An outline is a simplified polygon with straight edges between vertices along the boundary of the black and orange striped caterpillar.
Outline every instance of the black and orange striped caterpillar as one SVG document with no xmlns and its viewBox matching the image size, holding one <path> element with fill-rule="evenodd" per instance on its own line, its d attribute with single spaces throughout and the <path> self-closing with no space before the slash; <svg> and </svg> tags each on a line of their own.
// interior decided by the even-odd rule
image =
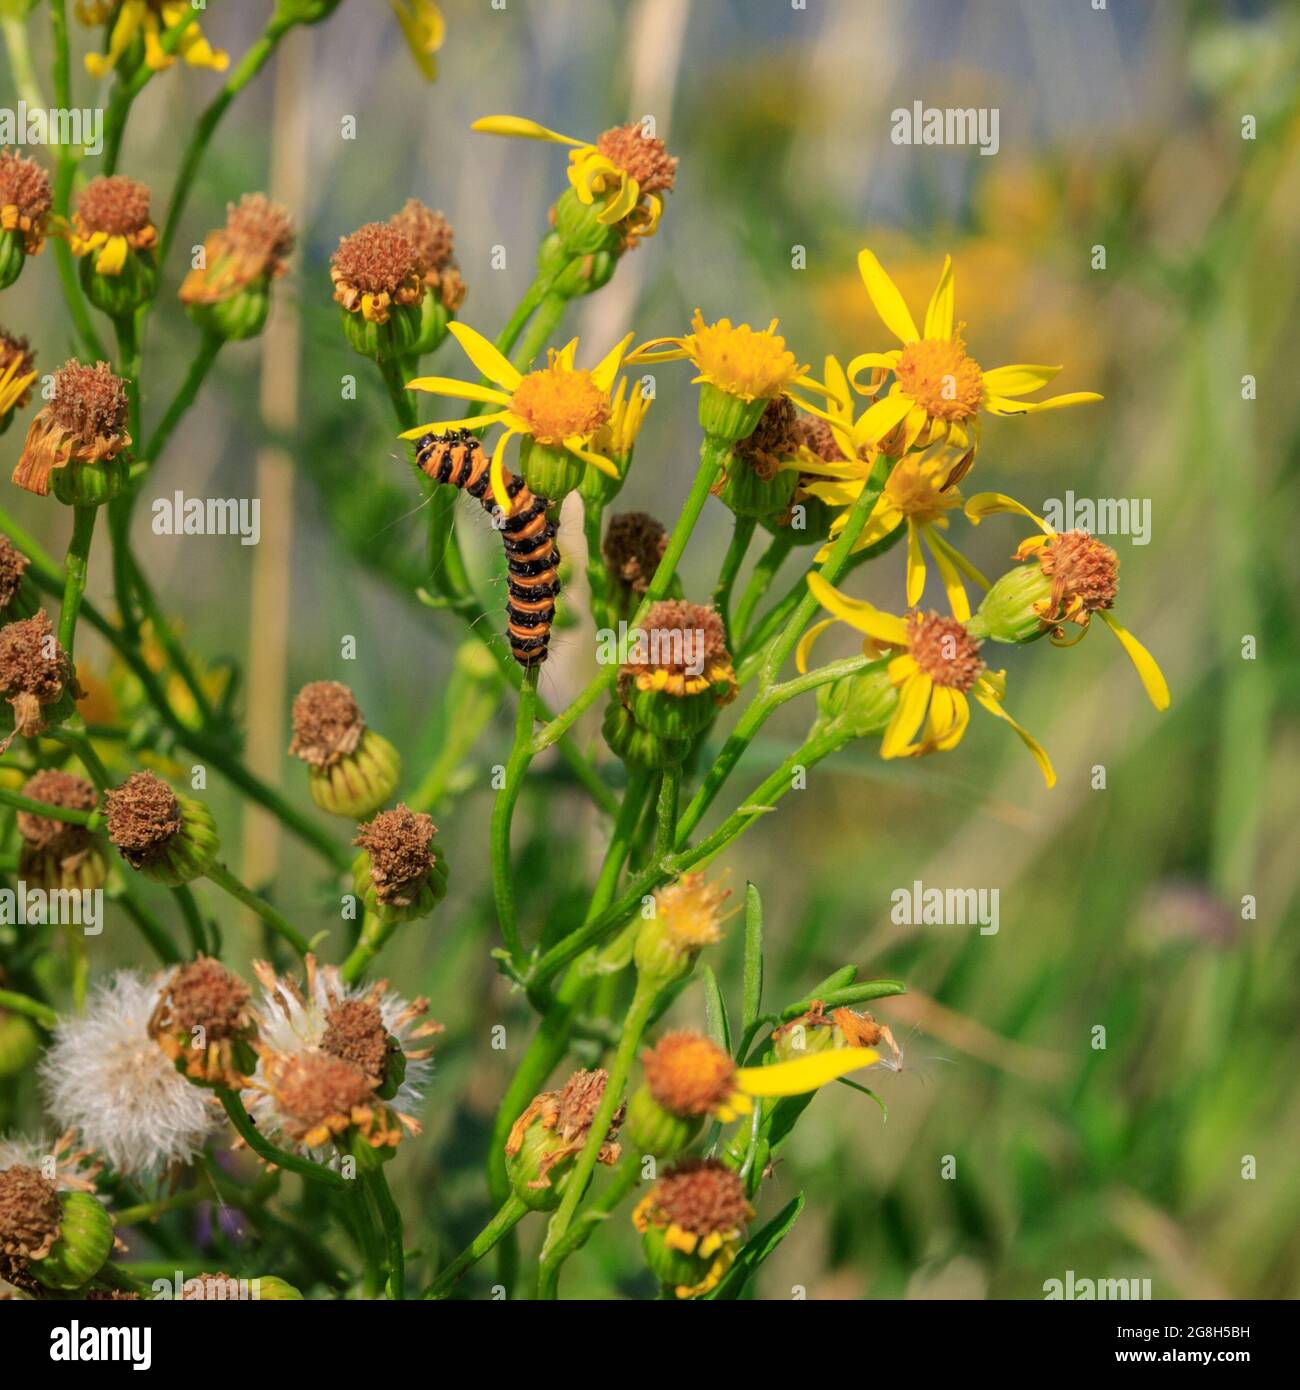
<svg viewBox="0 0 1300 1390">
<path fill-rule="evenodd" d="M 508 569 L 507 635 L 514 658 L 525 670 L 546 661 L 560 583 L 558 574 L 559 554 L 555 542 L 555 526 L 546 519 L 550 501 L 532 494 L 524 481 L 506 470 L 506 490 L 513 504 L 510 515 L 500 521 Z M 476 498 L 491 515 L 498 511 L 490 490 L 490 457 L 470 430 L 455 430 L 442 435 L 430 434 L 420 437 L 416 449 L 417 466 L 432 480 L 464 490 Z"/>
</svg>

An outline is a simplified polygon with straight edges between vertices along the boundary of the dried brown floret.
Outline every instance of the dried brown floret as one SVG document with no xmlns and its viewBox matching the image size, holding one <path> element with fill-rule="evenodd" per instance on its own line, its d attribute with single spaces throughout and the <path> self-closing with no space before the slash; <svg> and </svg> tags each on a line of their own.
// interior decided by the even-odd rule
<svg viewBox="0 0 1300 1390">
<path fill-rule="evenodd" d="M 401 903 L 414 895 L 436 861 L 431 845 L 436 828 L 429 814 L 412 812 L 405 804 L 400 803 L 395 809 L 379 813 L 369 822 L 360 826 L 353 844 L 366 850 L 370 859 L 370 872 L 376 895 L 382 903 Z"/>
<path fill-rule="evenodd" d="M 121 175 L 98 176 L 88 183 L 78 199 L 76 213 L 87 232 L 101 232 L 110 236 L 137 237 L 150 227 L 150 191 L 145 184 Z"/>
<path fill-rule="evenodd" d="M 132 441 L 127 431 L 128 403 L 126 384 L 104 361 L 90 367 L 72 359 L 55 373 L 51 401 L 33 418 L 12 480 L 18 485 L 41 496 L 49 494 L 49 473 L 75 460 L 96 464 L 113 458 Z"/>
<path fill-rule="evenodd" d="M 89 812 L 96 808 L 98 796 L 93 784 L 81 777 L 58 769 L 43 769 L 32 776 L 23 786 L 22 794 L 30 799 L 55 806 Z M 19 811 L 16 820 L 17 828 L 25 843 L 38 850 L 54 852 L 62 857 L 84 850 L 91 840 L 91 834 L 87 827 L 26 811 Z"/>
<path fill-rule="evenodd" d="M 606 130 L 598 138 L 596 144 L 598 151 L 635 179 L 642 193 L 651 194 L 671 190 L 674 184 L 678 159 L 668 155 L 663 141 L 646 133 L 645 127 L 639 122 Z"/>
<path fill-rule="evenodd" d="M 0 537 L 0 609 L 7 608 L 17 594 L 23 575 L 30 564 L 30 559 L 20 551 L 5 537 Z"/>
<path fill-rule="evenodd" d="M 636 593 L 645 593 L 669 542 L 666 528 L 653 516 L 639 511 L 611 515 L 602 546 L 602 552 L 609 570 Z"/>
<path fill-rule="evenodd" d="M 518 1155 L 523 1145 L 525 1134 L 534 1121 L 538 1121 L 543 1130 L 552 1132 L 559 1142 L 547 1148 L 540 1160 L 538 1177 L 527 1184 L 534 1189 L 550 1186 L 549 1172 L 559 1163 L 581 1151 L 585 1144 L 608 1083 L 608 1073 L 603 1069 L 573 1072 L 561 1090 L 539 1093 L 516 1121 L 504 1146 L 507 1156 Z M 616 1136 L 625 1115 L 626 1106 L 621 1104 L 612 1118 L 598 1155 L 598 1161 L 607 1166 L 617 1162 L 621 1152 Z"/>
<path fill-rule="evenodd" d="M 377 1086 L 383 1083 L 394 1044 L 384 1024 L 381 1011 L 373 998 L 343 999 L 332 1006 L 327 1016 L 325 1032 L 321 1044 L 324 1051 L 357 1067 Z"/>
<path fill-rule="evenodd" d="M 49 176 L 35 161 L 7 148 L 0 151 L 0 231 L 17 231 L 23 234 L 25 252 L 30 255 L 38 252 L 43 245 L 47 221 L 52 205 L 52 191 Z"/>
<path fill-rule="evenodd" d="M 175 794 L 167 784 L 151 772 L 141 771 L 132 774 L 121 786 L 106 793 L 108 838 L 132 866 L 138 868 L 157 862 L 163 855 L 169 842 L 182 828 L 181 808 Z"/>
<path fill-rule="evenodd" d="M 702 1116 L 728 1100 L 735 1091 L 735 1064 L 727 1053 L 706 1037 L 688 1030 L 666 1034 L 654 1048 L 643 1053 L 642 1061 L 647 1087 L 657 1103 L 673 1114 L 680 1116 Z"/>
<path fill-rule="evenodd" d="M 292 710 L 293 735 L 288 751 L 314 767 L 325 768 L 332 766 L 355 750 L 365 729 L 364 718 L 349 687 L 335 681 L 318 681 L 304 686 L 295 698 Z"/>
<path fill-rule="evenodd" d="M 1117 595 L 1119 560 L 1116 551 L 1080 529 L 1050 536 L 1036 551 L 1043 574 L 1052 579 L 1051 607 L 1044 615 L 1045 620 L 1052 622 L 1068 619 L 1086 626 L 1091 613 L 1112 608 Z"/>
<path fill-rule="evenodd" d="M 30 1260 L 39 1260 L 48 1255 L 59 1233 L 62 1211 L 57 1188 L 34 1167 L 18 1164 L 0 1172 L 0 1254 Z"/>
<path fill-rule="evenodd" d="M 415 268 L 425 286 L 435 293 L 448 311 L 456 311 L 464 301 L 466 290 L 454 258 L 454 236 L 452 226 L 441 212 L 434 212 L 413 196 L 390 220 L 389 225 L 404 234 L 411 242 L 415 255 Z"/>
<path fill-rule="evenodd" d="M 687 1159 L 676 1165 L 658 1181 L 651 1195 L 651 1204 L 647 1214 L 653 1225 L 675 1226 L 680 1230 L 701 1238 L 713 1235 L 728 1236 L 738 1232 L 753 1213 L 745 1195 L 744 1183 L 737 1174 L 716 1159 Z"/>
<path fill-rule="evenodd" d="M 959 620 L 932 611 L 928 613 L 912 613 L 909 618 L 909 651 L 923 672 L 937 685 L 965 692 L 971 689 L 984 669 L 984 663 L 979 655 L 979 645 Z"/>
<path fill-rule="evenodd" d="M 226 227 L 211 231 L 205 239 L 203 264 L 190 269 L 179 291 L 179 297 L 183 304 L 215 304 L 230 298 L 259 280 L 277 278 L 287 271 L 286 259 L 296 241 L 293 223 L 287 209 L 260 193 L 244 194 L 239 203 L 227 205 Z"/>
<path fill-rule="evenodd" d="M 6 625 L 0 632 L 0 692 L 12 707 L 15 732 L 34 738 L 47 727 L 42 714 L 43 707 L 56 703 L 67 690 L 76 699 L 82 696 L 71 661 L 55 636 L 48 615 L 42 609 L 31 618 Z"/>
<path fill-rule="evenodd" d="M 405 233 L 388 224 L 370 222 L 342 240 L 331 261 L 331 276 L 334 286 L 334 299 L 349 312 L 361 312 L 367 320 L 379 323 L 386 322 L 391 307 L 416 305 L 423 298 L 424 286 L 417 267 L 415 247 Z"/>
</svg>

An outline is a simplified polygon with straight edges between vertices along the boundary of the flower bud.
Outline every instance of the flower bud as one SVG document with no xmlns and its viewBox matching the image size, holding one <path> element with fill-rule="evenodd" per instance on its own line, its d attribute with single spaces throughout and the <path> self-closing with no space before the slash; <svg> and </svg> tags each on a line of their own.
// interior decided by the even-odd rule
<svg viewBox="0 0 1300 1390">
<path fill-rule="evenodd" d="M 360 827 L 353 844 L 363 848 L 353 864 L 354 889 L 370 913 L 382 923 L 390 925 L 430 915 L 446 893 L 447 873 L 446 861 L 431 848 L 436 829 L 428 814 L 416 813 L 400 802 L 396 809 L 382 812 Z"/>
<path fill-rule="evenodd" d="M 0 694 L 6 702 L 3 726 L 13 730 L 3 742 L 4 747 L 16 733 L 33 738 L 75 714 L 75 702 L 82 695 L 71 660 L 54 635 L 49 617 L 42 608 L 30 619 L 10 623 L 0 631 Z"/>
<path fill-rule="evenodd" d="M 156 294 L 158 274 L 154 252 L 159 236 L 151 220 L 149 188 L 141 182 L 119 175 L 95 177 L 82 191 L 67 236 L 73 254 L 81 258 L 81 283 L 90 302 L 114 320 L 123 320 Z"/>
<path fill-rule="evenodd" d="M 294 244 L 294 231 L 288 212 L 259 193 L 244 195 L 239 204 L 228 204 L 226 227 L 210 231 L 204 242 L 202 264 L 191 269 L 177 295 L 197 325 L 221 340 L 239 341 L 259 334 L 270 310 L 270 283 L 287 271 L 286 259 Z"/>
<path fill-rule="evenodd" d="M 87 1191 L 61 1191 L 34 1167 L 16 1163 L 0 1173 L 0 1254 L 15 1262 L 47 1288 L 59 1290 L 82 1288 L 98 1273 L 113 1247 L 113 1222 L 107 1210 Z"/>
<path fill-rule="evenodd" d="M 561 1202 L 575 1159 L 585 1145 L 608 1082 L 608 1074 L 602 1069 L 574 1072 L 560 1091 L 543 1092 L 534 1098 L 512 1127 L 505 1146 L 507 1172 L 515 1195 L 531 1210 L 554 1210 Z M 622 1153 L 616 1137 L 625 1112 L 622 1105 L 612 1119 L 597 1160 L 604 1165 L 614 1165 Z"/>
<path fill-rule="evenodd" d="M 968 624 L 971 635 L 977 639 L 989 638 L 1002 643 L 1026 643 L 1037 639 L 1050 629 L 1040 616 L 1050 608 L 1051 582 L 1037 563 L 1016 566 L 1002 575 L 989 590 Z"/>
<path fill-rule="evenodd" d="M 521 474 L 526 484 L 536 497 L 557 501 L 577 488 L 585 472 L 592 471 L 584 461 L 562 446 L 541 443 L 527 434 L 520 437 L 519 461 Z"/>
<path fill-rule="evenodd" d="M 214 862 L 220 847 L 213 816 L 202 802 L 176 793 L 152 772 L 135 772 L 119 787 L 106 793 L 108 838 L 131 867 L 167 887 L 179 887 L 203 876 Z"/>
<path fill-rule="evenodd" d="M 639 975 L 650 984 L 662 988 L 689 974 L 701 949 L 721 940 L 722 908 L 730 892 L 718 885 L 705 883 L 702 873 L 685 875 L 662 888 L 654 895 L 652 915 L 642 923 L 635 939 L 633 957 Z"/>
<path fill-rule="evenodd" d="M 308 764 L 309 789 L 316 805 L 327 812 L 357 821 L 375 813 L 391 796 L 400 778 L 400 757 L 391 743 L 367 727 L 350 689 L 339 682 L 325 681 L 306 684 L 295 698 L 292 713 L 293 735 L 288 751 Z"/>
<path fill-rule="evenodd" d="M 898 692 L 884 669 L 854 673 L 819 687 L 817 693 L 818 725 L 825 727 L 835 726 L 856 739 L 883 732 L 897 704 Z"/>
<path fill-rule="evenodd" d="M 682 1299 L 707 1293 L 716 1287 L 732 1264 L 742 1241 L 745 1223 L 754 1215 L 740 1177 L 716 1159 L 684 1160 L 661 1178 L 633 1212 L 633 1224 L 641 1234 L 645 1259 L 661 1284 Z"/>
<path fill-rule="evenodd" d="M 454 258 L 454 238 L 451 226 L 442 214 L 431 210 L 416 198 L 410 198 L 401 211 L 390 219 L 389 225 L 405 235 L 415 249 L 415 268 L 426 290 L 421 306 L 421 328 L 411 354 L 418 356 L 434 351 L 447 336 L 449 322 L 464 302 L 467 290 Z"/>
<path fill-rule="evenodd" d="M 0 290 L 7 288 L 19 277 L 27 256 L 38 254 L 44 243 L 52 201 L 52 192 L 49 177 L 33 160 L 6 149 L 0 149 Z"/>
<path fill-rule="evenodd" d="M 421 306 L 427 292 L 418 270 L 416 248 L 405 233 L 390 224 L 370 223 L 342 239 L 330 262 L 335 301 L 340 304 L 344 331 L 355 352 L 379 361 L 398 361 L 413 354 L 424 330 Z"/>
<path fill-rule="evenodd" d="M 619 676 L 619 697 L 640 727 L 668 739 L 690 739 L 710 723 L 720 708 L 735 699 L 737 686 L 721 616 L 713 609 L 680 601 L 662 601 L 653 605 L 637 628 Z"/>
<path fill-rule="evenodd" d="M 793 404 L 784 396 L 768 401 L 754 429 L 748 437 L 737 442 L 712 489 L 713 493 L 738 516 L 770 520 L 782 514 L 789 506 L 797 483 L 797 471 L 781 465 L 794 457 L 797 446 L 794 430 L 796 415 Z"/>
<path fill-rule="evenodd" d="M 615 698 L 607 708 L 602 725 L 602 734 L 608 747 L 629 769 L 637 771 L 659 771 L 682 764 L 690 752 L 693 741 L 689 738 L 672 738 L 642 728 L 630 712 Z"/>
<path fill-rule="evenodd" d="M 24 881 L 49 891 L 92 891 L 103 888 L 109 867 L 93 833 L 83 825 L 22 811 L 17 815 L 17 827 L 20 835 L 19 872 Z M 34 800 L 65 808 L 89 812 L 97 808 L 98 795 L 93 785 L 84 778 L 57 769 L 45 769 L 32 776 L 22 788 L 22 794 Z"/>
<path fill-rule="evenodd" d="M 54 375 L 54 391 L 49 403 L 32 420 L 11 480 L 24 489 L 45 497 L 52 489 L 65 504 L 95 506 L 119 494 L 127 484 L 128 468 L 124 452 L 132 441 L 127 431 L 128 400 L 126 383 L 104 361 L 91 368 L 71 358 Z"/>
<path fill-rule="evenodd" d="M 703 1116 L 690 1117 L 675 1115 L 658 1103 L 646 1085 L 634 1092 L 629 1102 L 624 1132 L 634 1147 L 641 1152 L 669 1159 L 683 1151 L 693 1142 L 703 1125 Z"/>
</svg>

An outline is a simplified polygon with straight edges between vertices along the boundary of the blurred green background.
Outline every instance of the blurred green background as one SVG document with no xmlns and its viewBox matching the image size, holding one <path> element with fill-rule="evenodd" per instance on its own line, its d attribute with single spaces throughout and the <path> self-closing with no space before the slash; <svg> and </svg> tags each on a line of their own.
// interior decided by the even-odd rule
<svg viewBox="0 0 1300 1390">
<path fill-rule="evenodd" d="M 1004 489 L 1034 507 L 1065 495 L 1150 499 L 1150 544 L 1119 538 L 1122 617 L 1163 663 L 1175 703 L 1158 716 L 1104 628 L 1071 651 L 1008 651 L 1011 710 L 1048 745 L 1061 781 L 1050 793 L 1008 731 L 980 717 L 953 755 L 885 766 L 866 744 L 826 764 L 724 857 L 735 889 L 754 879 L 768 909 L 767 1003 L 792 1001 L 840 964 L 907 980 L 912 993 L 875 1011 L 904 1040 L 908 1065 L 874 1083 L 889 1113 L 841 1086 L 816 1098 L 763 1193 L 765 1217 L 802 1189 L 807 1210 L 758 1281 L 760 1297 L 1040 1297 L 1048 1278 L 1151 1278 L 1156 1297 L 1294 1297 L 1300 1290 L 1300 1037 L 1297 1033 L 1297 889 L 1300 878 L 1294 479 L 1300 436 L 1295 380 L 1300 222 L 1300 12 L 1285 4 L 882 0 L 515 0 L 504 9 L 450 0 L 438 82 L 424 84 L 385 5 L 347 0 L 328 24 L 295 34 L 222 125 L 180 235 L 196 245 L 230 198 L 265 187 L 290 203 L 303 233 L 267 342 L 225 349 L 204 396 L 159 463 L 149 495 L 262 496 L 262 542 L 152 536 L 142 506 L 137 553 L 201 659 L 241 665 L 238 708 L 252 766 L 307 807 L 305 776 L 284 758 L 288 701 L 305 680 L 344 679 L 418 781 L 448 734 L 443 699 L 462 633 L 418 602 L 425 521 L 377 372 L 345 346 L 329 291 L 328 257 L 340 236 L 418 196 L 451 217 L 469 297 L 460 317 L 493 337 L 531 278 L 533 252 L 565 170 L 557 148 L 470 134 L 475 116 L 512 112 L 580 137 L 649 113 L 681 164 L 660 231 L 565 321 L 592 360 L 620 335 L 682 332 L 692 310 L 781 324 L 801 362 L 893 346 L 856 276 L 855 253 L 870 244 L 917 310 L 951 252 L 959 318 L 977 360 L 1065 362 L 1058 389 L 1103 391 L 1105 403 L 1036 418 L 989 420 L 971 490 Z M 533 1023 L 487 957 L 496 940 L 485 854 L 491 771 L 510 747 L 508 703 L 455 768 L 434 811 L 453 877 L 435 921 L 405 929 L 381 962 L 390 980 L 446 1024 L 420 1142 L 403 1145 L 394 1167 L 410 1245 L 448 1254 L 488 1215 L 482 1163 L 490 1119 Z M 536 938 L 580 917 L 602 848 L 603 823 L 553 764 L 538 763 L 515 822 L 523 929 Z M 273 835 L 214 775 L 209 794 L 233 857 L 309 934 L 336 924 L 336 891 L 294 841 Z M 698 440 L 688 368 L 666 366 L 618 509 L 646 509 L 671 524 L 693 471 Z M 179 68 L 152 83 L 136 107 L 120 167 L 166 197 L 185 133 L 220 79 Z M 889 113 L 913 103 L 999 108 L 1000 152 L 893 146 Z M 928 886 L 998 888 L 1001 930 L 892 925 L 889 894 L 919 878 Z M 31 336 L 48 371 L 72 349 L 48 253 L 2 299 L 0 323 Z M 650 1287 L 623 1214 L 567 1267 L 566 1296 L 621 1297 Z M 198 336 L 173 301 L 154 317 L 145 360 L 146 418 L 156 420 L 192 357 Z M 799 741 L 813 714 L 802 700 L 770 724 L 718 806 L 723 814 Z M 593 672 L 591 624 L 582 611 L 557 640 L 541 689 L 559 707 Z M 731 517 L 710 502 L 682 571 L 690 596 L 710 593 Z M 950 535 L 987 572 L 1004 568 L 1023 528 L 999 517 Z M 261 28 L 261 6 L 212 2 L 203 27 L 238 56 Z M 5 508 L 60 553 L 71 521 L 62 509 L 11 489 Z M 90 943 L 94 975 L 147 957 L 125 917 Z M 852 590 L 893 609 L 903 604 L 901 551 L 855 574 Z M 496 573 L 495 540 L 481 511 L 464 503 L 457 523 L 477 574 Z M 208 897 L 237 966 L 267 949 L 251 926 Z M 0 1119 L 31 1128 L 39 1119 L 30 1077 L 0 1090 Z M 714 963 L 738 1008 L 738 939 Z M 704 1001 L 693 987 L 673 1010 L 679 1024 L 702 1026 Z M 109 605 L 106 545 L 99 545 L 89 595 Z M 582 564 L 581 521 L 568 511 L 560 546 Z M 104 714 L 130 712 L 129 690 L 97 686 Z M 109 659 L 86 635 L 87 673 L 112 682 Z M 25 418 L 0 443 L 0 466 L 15 462 Z M 432 369 L 465 372 L 453 342 Z M 596 724 L 583 725 L 584 744 L 605 757 Z"/>
</svg>

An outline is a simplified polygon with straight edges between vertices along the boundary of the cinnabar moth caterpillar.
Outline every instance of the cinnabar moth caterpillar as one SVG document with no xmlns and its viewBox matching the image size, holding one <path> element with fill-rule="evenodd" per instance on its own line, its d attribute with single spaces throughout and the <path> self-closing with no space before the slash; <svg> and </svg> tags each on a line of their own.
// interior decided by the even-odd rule
<svg viewBox="0 0 1300 1390">
<path fill-rule="evenodd" d="M 526 669 L 545 662 L 560 584 L 558 573 L 559 554 L 554 540 L 555 528 L 546 518 L 549 500 L 533 495 L 523 480 L 506 471 L 506 490 L 513 503 L 510 515 L 500 521 L 508 569 L 507 634 L 515 660 Z M 476 498 L 491 515 L 498 511 L 489 485 L 490 457 L 470 430 L 455 430 L 443 435 L 427 434 L 418 441 L 416 455 L 419 468 L 432 480 L 464 490 Z"/>
</svg>

